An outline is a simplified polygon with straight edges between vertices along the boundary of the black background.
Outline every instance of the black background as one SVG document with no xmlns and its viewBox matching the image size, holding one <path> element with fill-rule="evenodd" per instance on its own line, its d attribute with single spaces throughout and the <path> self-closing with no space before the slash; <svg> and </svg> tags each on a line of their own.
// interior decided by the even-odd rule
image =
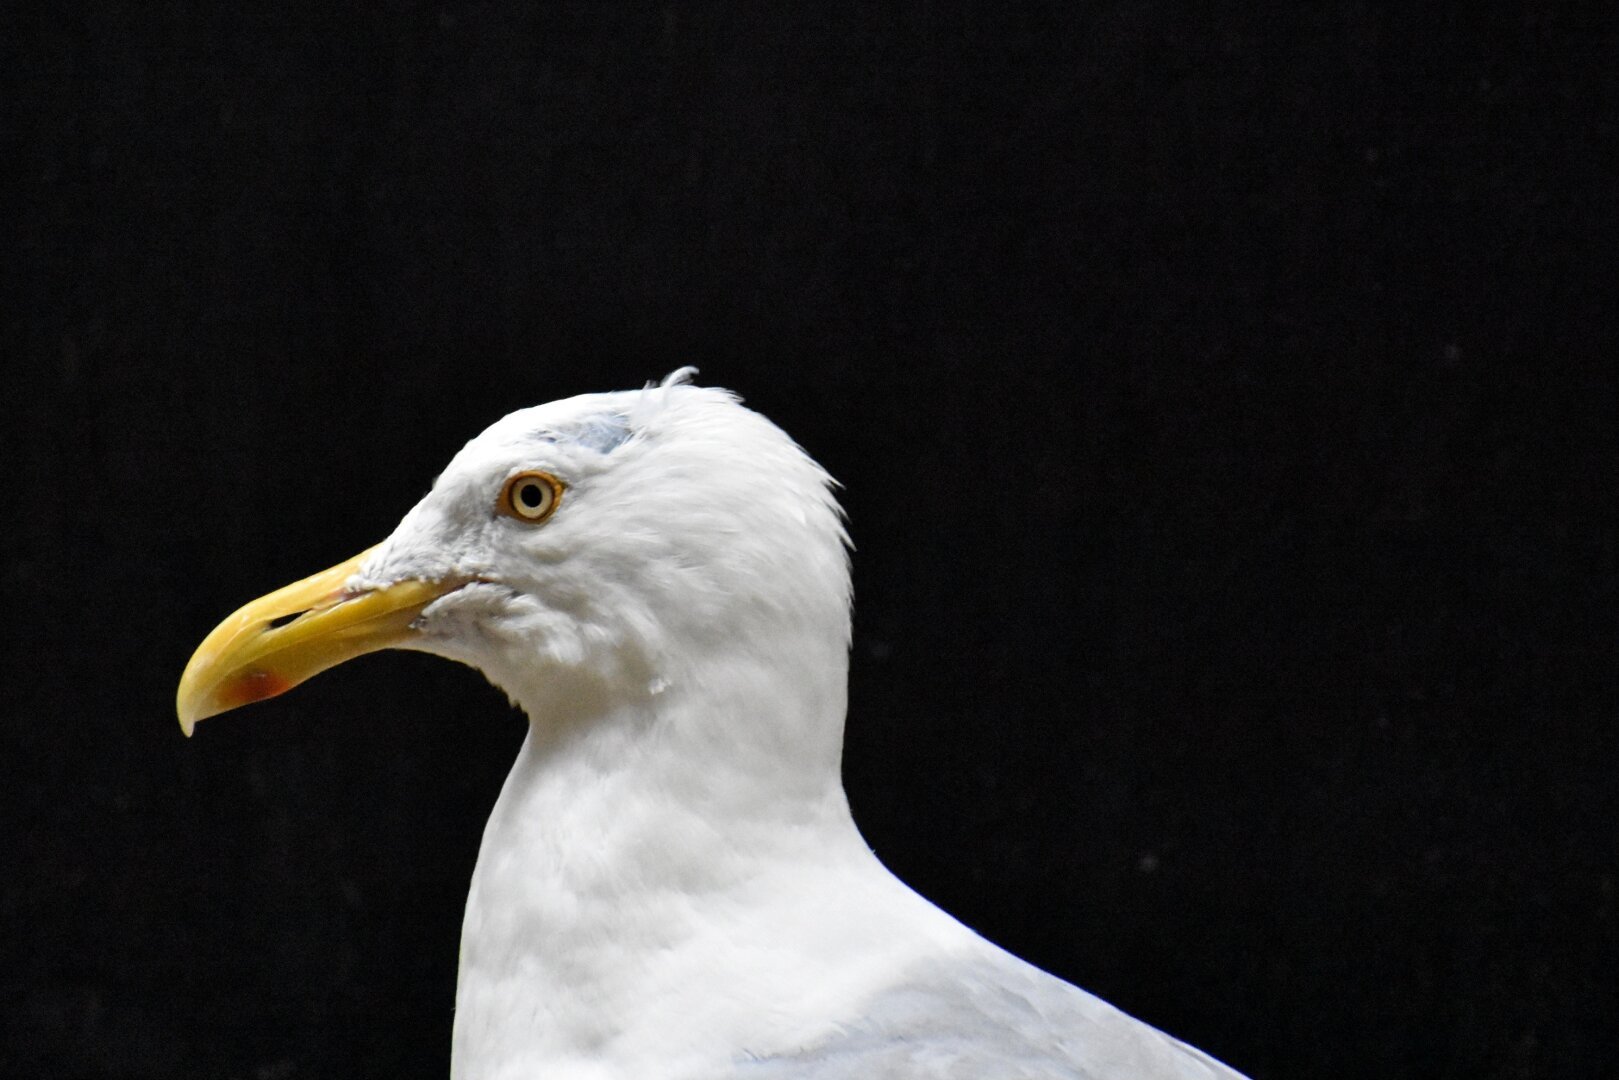
<svg viewBox="0 0 1619 1080">
<path fill-rule="evenodd" d="M 1006 7 L 922 0 L 894 5 L 714 6 L 114 4 L 5 17 L 5 607 L 0 1075 L 26 1077 L 445 1076 L 461 905 L 481 829 L 524 726 L 476 673 L 414 654 L 373 657 L 181 739 L 171 697 L 188 652 L 231 607 L 380 540 L 461 443 L 507 410 L 578 392 L 636 386 L 689 362 L 781 423 L 847 485 L 858 589 L 846 779 L 867 839 L 900 875 L 991 938 L 1260 1077 L 1611 1076 L 1616 1052 L 1615 420 L 1615 39 L 1611 18 L 1555 2 L 1469 6 L 1465 15 L 1383 13 L 1371 5 L 1062 4 Z"/>
</svg>

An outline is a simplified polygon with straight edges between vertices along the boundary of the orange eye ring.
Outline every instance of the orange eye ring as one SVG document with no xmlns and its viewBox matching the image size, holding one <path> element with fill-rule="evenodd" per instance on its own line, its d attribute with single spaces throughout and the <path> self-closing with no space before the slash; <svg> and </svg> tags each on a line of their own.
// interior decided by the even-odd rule
<svg viewBox="0 0 1619 1080">
<path fill-rule="evenodd" d="M 544 471 L 524 471 L 507 479 L 499 497 L 498 508 L 501 513 L 529 524 L 541 524 L 554 513 L 560 503 L 565 484 L 554 476 Z"/>
</svg>

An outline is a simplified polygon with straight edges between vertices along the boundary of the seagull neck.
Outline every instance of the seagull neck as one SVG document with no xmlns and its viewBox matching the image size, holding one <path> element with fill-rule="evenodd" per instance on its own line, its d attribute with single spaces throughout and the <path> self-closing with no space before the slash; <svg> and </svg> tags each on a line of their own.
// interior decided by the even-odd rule
<svg viewBox="0 0 1619 1080">
<path fill-rule="evenodd" d="M 848 823 L 840 773 L 848 661 L 843 647 L 829 645 L 820 649 L 799 649 L 793 657 L 740 654 L 709 657 L 641 678 L 550 678 L 517 697 L 531 719 L 529 736 L 509 778 L 496 814 L 529 806 L 553 823 L 569 819 L 606 832 L 633 827 L 633 807 L 653 806 L 669 829 L 700 823 L 733 846 L 782 836 L 781 823 L 803 824 L 829 817 Z M 558 837 L 558 844 L 576 847 L 578 835 Z"/>
<path fill-rule="evenodd" d="M 486 828 L 468 899 L 463 931 L 452 1076 L 512 1075 L 551 1066 L 557 1074 L 615 1078 L 652 1075 L 669 1038 L 702 1046 L 729 1046 L 751 1009 L 743 998 L 710 1015 L 685 1012 L 678 1002 L 692 986 L 742 984 L 759 952 L 782 947 L 778 928 L 749 920 L 763 897 L 791 897 L 815 909 L 803 886 L 823 879 L 867 888 L 876 866 L 853 824 L 839 777 L 839 747 L 845 703 L 846 658 L 840 647 L 816 664 L 707 659 L 690 680 L 673 673 L 637 694 L 623 694 L 624 680 L 549 684 L 517 697 L 532 716 L 529 733 Z"/>
<path fill-rule="evenodd" d="M 507 1008 L 484 1000 L 484 989 L 507 984 L 550 1001 L 589 1000 L 589 983 L 622 979 L 626 936 L 648 935 L 668 948 L 711 932 L 761 881 L 811 865 L 862 863 L 870 857 L 851 819 L 839 776 L 839 748 L 845 699 L 845 659 L 840 649 L 822 678 L 783 682 L 780 665 L 704 663 L 702 681 L 671 678 L 635 695 L 609 693 L 600 682 L 549 683 L 517 698 L 531 715 L 530 731 L 488 822 L 468 899 L 463 939 L 459 1031 L 487 1009 Z"/>
</svg>

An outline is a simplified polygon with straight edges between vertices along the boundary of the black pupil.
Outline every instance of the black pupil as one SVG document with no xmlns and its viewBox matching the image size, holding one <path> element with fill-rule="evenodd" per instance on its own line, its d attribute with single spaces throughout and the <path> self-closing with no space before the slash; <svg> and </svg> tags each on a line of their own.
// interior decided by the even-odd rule
<svg viewBox="0 0 1619 1080">
<path fill-rule="evenodd" d="M 529 509 L 535 509 L 543 505 L 543 495 L 539 484 L 531 482 L 520 486 L 519 491 L 519 497 L 522 503 Z"/>
</svg>

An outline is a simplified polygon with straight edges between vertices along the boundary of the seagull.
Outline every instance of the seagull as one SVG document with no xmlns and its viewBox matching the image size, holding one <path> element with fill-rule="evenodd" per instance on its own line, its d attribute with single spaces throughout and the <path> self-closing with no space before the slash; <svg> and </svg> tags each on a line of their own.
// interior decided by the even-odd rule
<svg viewBox="0 0 1619 1080">
<path fill-rule="evenodd" d="M 245 605 L 208 634 L 185 669 L 176 698 L 181 727 L 276 695 L 345 660 L 387 647 L 429 652 L 476 667 L 528 715 L 529 731 L 484 831 L 465 909 L 451 1053 L 452 1080 L 748 1080 L 1243 1080 L 1233 1069 L 993 945 L 907 887 L 879 862 L 855 828 L 840 776 L 851 626 L 848 539 L 831 477 L 780 429 L 725 390 L 695 386 L 689 367 L 641 390 L 577 396 L 508 414 L 467 444 L 386 540 L 352 559 Z"/>
</svg>

